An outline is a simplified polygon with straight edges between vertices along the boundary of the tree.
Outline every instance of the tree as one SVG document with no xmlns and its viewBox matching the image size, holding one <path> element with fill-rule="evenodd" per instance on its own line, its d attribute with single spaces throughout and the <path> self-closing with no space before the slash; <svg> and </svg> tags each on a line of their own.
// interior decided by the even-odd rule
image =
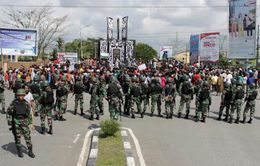
<svg viewBox="0 0 260 166">
<path fill-rule="evenodd" d="M 136 46 L 136 59 L 139 60 L 146 62 L 156 57 L 157 57 L 157 51 L 152 48 L 152 47 L 147 44 L 143 43 L 138 43 Z"/>
<path fill-rule="evenodd" d="M 46 50 L 51 48 L 53 43 L 54 42 L 55 42 L 60 35 L 64 32 L 64 24 L 67 19 L 67 16 L 58 17 L 54 18 L 52 14 L 53 14 L 53 10 L 49 7 L 44 7 L 40 8 L 32 8 L 29 10 L 22 10 L 10 8 L 5 9 L 3 13 L 7 16 L 2 20 L 2 24 L 7 27 L 24 28 L 30 28 L 37 29 L 38 31 L 38 57 L 42 58 L 45 54 Z"/>
<path fill-rule="evenodd" d="M 65 51 L 65 42 L 63 38 L 59 37 L 58 38 L 56 41 L 57 45 L 56 44 L 58 51 L 62 52 Z"/>
</svg>

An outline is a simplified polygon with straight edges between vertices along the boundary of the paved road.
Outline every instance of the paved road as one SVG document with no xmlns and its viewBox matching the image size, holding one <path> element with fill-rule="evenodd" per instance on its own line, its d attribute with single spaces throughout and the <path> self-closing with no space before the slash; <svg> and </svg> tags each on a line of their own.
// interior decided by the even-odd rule
<svg viewBox="0 0 260 166">
<path fill-rule="evenodd" d="M 246 124 L 247 125 L 239 124 L 239 125 L 216 121 L 220 96 L 213 96 L 213 104 L 211 108 L 211 112 L 206 124 L 196 123 L 192 120 L 187 120 L 174 118 L 170 120 L 163 119 L 158 117 L 151 117 L 147 116 L 143 119 L 139 118 L 133 119 L 122 117 L 122 126 L 131 128 L 139 141 L 144 158 L 148 166 L 170 166 L 174 165 L 181 166 L 217 166 L 221 165 L 226 166 L 258 166 L 260 162 L 258 155 L 260 152 L 260 134 L 259 130 L 260 120 L 260 112 L 259 114 L 260 100 L 257 101 L 256 119 L 254 120 L 252 125 Z M 74 106 L 74 99 L 69 96 L 68 107 L 68 111 L 65 117 L 68 121 L 64 122 L 54 122 L 54 136 L 38 134 L 40 122 L 38 117 L 35 121 L 37 131 L 33 132 L 32 138 L 36 159 L 31 159 L 26 154 L 23 159 L 17 158 L 13 137 L 6 124 L 5 115 L 0 115 L 0 166 L 18 165 L 23 166 L 32 166 L 36 165 L 43 166 L 69 166 L 76 165 L 82 146 L 84 137 L 89 128 L 97 126 L 98 121 L 89 121 L 87 116 L 83 117 L 75 116 L 71 113 Z M 6 91 L 8 106 L 13 96 L 13 93 Z M 89 95 L 84 95 L 88 100 L 84 104 L 85 109 L 89 109 Z M 101 119 L 107 119 L 108 115 L 107 110 L 105 115 Z M 105 102 L 106 111 L 107 109 L 107 103 Z M 194 102 L 191 106 L 194 107 Z"/>
</svg>

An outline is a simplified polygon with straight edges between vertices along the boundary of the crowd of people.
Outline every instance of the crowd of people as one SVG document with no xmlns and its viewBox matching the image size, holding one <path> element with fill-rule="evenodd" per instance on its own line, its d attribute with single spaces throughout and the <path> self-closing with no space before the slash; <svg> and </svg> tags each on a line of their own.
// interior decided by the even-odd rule
<svg viewBox="0 0 260 166">
<path fill-rule="evenodd" d="M 205 123 L 212 102 L 211 95 L 214 90 L 217 95 L 221 95 L 221 100 L 218 120 L 222 120 L 222 116 L 225 116 L 224 120 L 232 124 L 235 119 L 235 123 L 246 122 L 248 110 L 250 111 L 248 123 L 252 123 L 253 117 L 255 110 L 255 101 L 257 97 L 257 90 L 260 80 L 260 73 L 254 68 L 245 69 L 232 67 L 226 68 L 214 66 L 208 66 L 199 64 L 187 65 L 175 60 L 170 61 L 154 62 L 148 63 L 142 70 L 137 66 L 142 63 L 129 67 L 114 68 L 95 61 L 95 66 L 86 63 L 76 64 L 71 69 L 70 64 L 56 65 L 52 64 L 40 66 L 35 64 L 29 68 L 22 67 L 15 69 L 8 69 L 6 72 L 2 71 L 0 75 L 1 82 L 0 91 L 0 100 L 2 104 L 2 112 L 6 113 L 8 122 L 14 135 L 19 157 L 23 157 L 21 150 L 21 136 L 23 135 L 29 150 L 29 156 L 34 157 L 30 134 L 30 128 L 33 128 L 33 121 L 34 117 L 40 116 L 41 124 L 41 133 L 53 134 L 53 120 L 65 121 L 64 115 L 67 109 L 67 102 L 69 93 L 72 93 L 75 98 L 74 114 L 76 115 L 79 106 L 81 116 L 85 115 L 83 104 L 86 100 L 83 94 L 87 93 L 91 95 L 89 103 L 90 107 L 88 111 L 89 120 L 100 119 L 100 115 L 104 115 L 104 101 L 107 100 L 109 104 L 109 111 L 111 120 L 118 120 L 122 114 L 135 119 L 138 114 L 142 119 L 146 115 L 154 116 L 156 109 L 160 118 L 172 119 L 176 108 L 176 111 L 177 119 L 183 116 L 182 111 L 186 103 L 186 110 L 184 118 L 190 119 L 190 104 L 194 97 L 196 106 L 194 120 Z M 14 99 L 10 106 L 5 111 L 5 97 L 4 92 L 6 88 L 13 91 L 15 95 Z M 247 102 L 241 119 L 241 112 L 243 100 Z M 180 96 L 179 108 L 176 107 L 176 95 Z M 164 101 L 165 106 L 163 111 L 161 106 Z M 47 129 L 46 126 L 46 118 L 48 127 Z M 135 112 L 135 104 L 137 109 Z M 235 112 L 237 116 L 234 118 Z"/>
</svg>

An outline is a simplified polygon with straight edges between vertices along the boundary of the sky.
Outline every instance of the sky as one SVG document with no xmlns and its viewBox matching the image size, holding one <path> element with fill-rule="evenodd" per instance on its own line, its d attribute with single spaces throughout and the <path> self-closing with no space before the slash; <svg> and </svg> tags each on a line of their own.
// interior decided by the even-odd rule
<svg viewBox="0 0 260 166">
<path fill-rule="evenodd" d="M 38 6 L 45 5 L 56 6 L 52 8 L 54 9 L 53 17 L 68 15 L 66 32 L 63 36 L 67 42 L 80 37 L 80 30 L 83 38 L 92 37 L 96 38 L 101 37 L 106 38 L 106 17 L 111 17 L 115 19 L 129 16 L 128 39 L 134 39 L 138 42 L 143 42 L 150 45 L 159 51 L 160 46 L 172 46 L 180 51 L 183 50 L 188 43 L 191 34 L 197 34 L 205 32 L 219 32 L 224 35 L 228 35 L 228 0 L 108 0 L 40 0 L 0 0 L 0 10 L 7 7 L 2 5 L 16 5 L 14 6 L 27 5 L 31 6 L 38 5 Z M 31 8 L 20 7 L 18 9 L 29 10 Z M 259 24 L 259 17 L 257 17 L 257 24 Z M 257 15 L 260 14 L 258 8 L 257 10 Z M 114 6 L 109 8 L 105 6 Z M 123 6 L 132 6 L 130 7 L 121 7 Z M 114 33 L 116 28 L 114 24 Z M 94 8 L 88 6 L 96 6 Z M 260 0 L 257 0 L 258 5 Z"/>
</svg>

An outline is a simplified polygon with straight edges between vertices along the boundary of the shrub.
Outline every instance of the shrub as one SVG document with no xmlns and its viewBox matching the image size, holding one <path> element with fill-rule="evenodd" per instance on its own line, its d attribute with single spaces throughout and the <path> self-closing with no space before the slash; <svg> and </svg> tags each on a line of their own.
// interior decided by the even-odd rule
<svg viewBox="0 0 260 166">
<path fill-rule="evenodd" d="M 103 137 L 112 136 L 114 136 L 117 131 L 119 131 L 120 125 L 120 124 L 115 121 L 109 120 L 104 120 L 106 121 L 102 121 L 100 127 L 101 125 L 101 132 Z"/>
</svg>

